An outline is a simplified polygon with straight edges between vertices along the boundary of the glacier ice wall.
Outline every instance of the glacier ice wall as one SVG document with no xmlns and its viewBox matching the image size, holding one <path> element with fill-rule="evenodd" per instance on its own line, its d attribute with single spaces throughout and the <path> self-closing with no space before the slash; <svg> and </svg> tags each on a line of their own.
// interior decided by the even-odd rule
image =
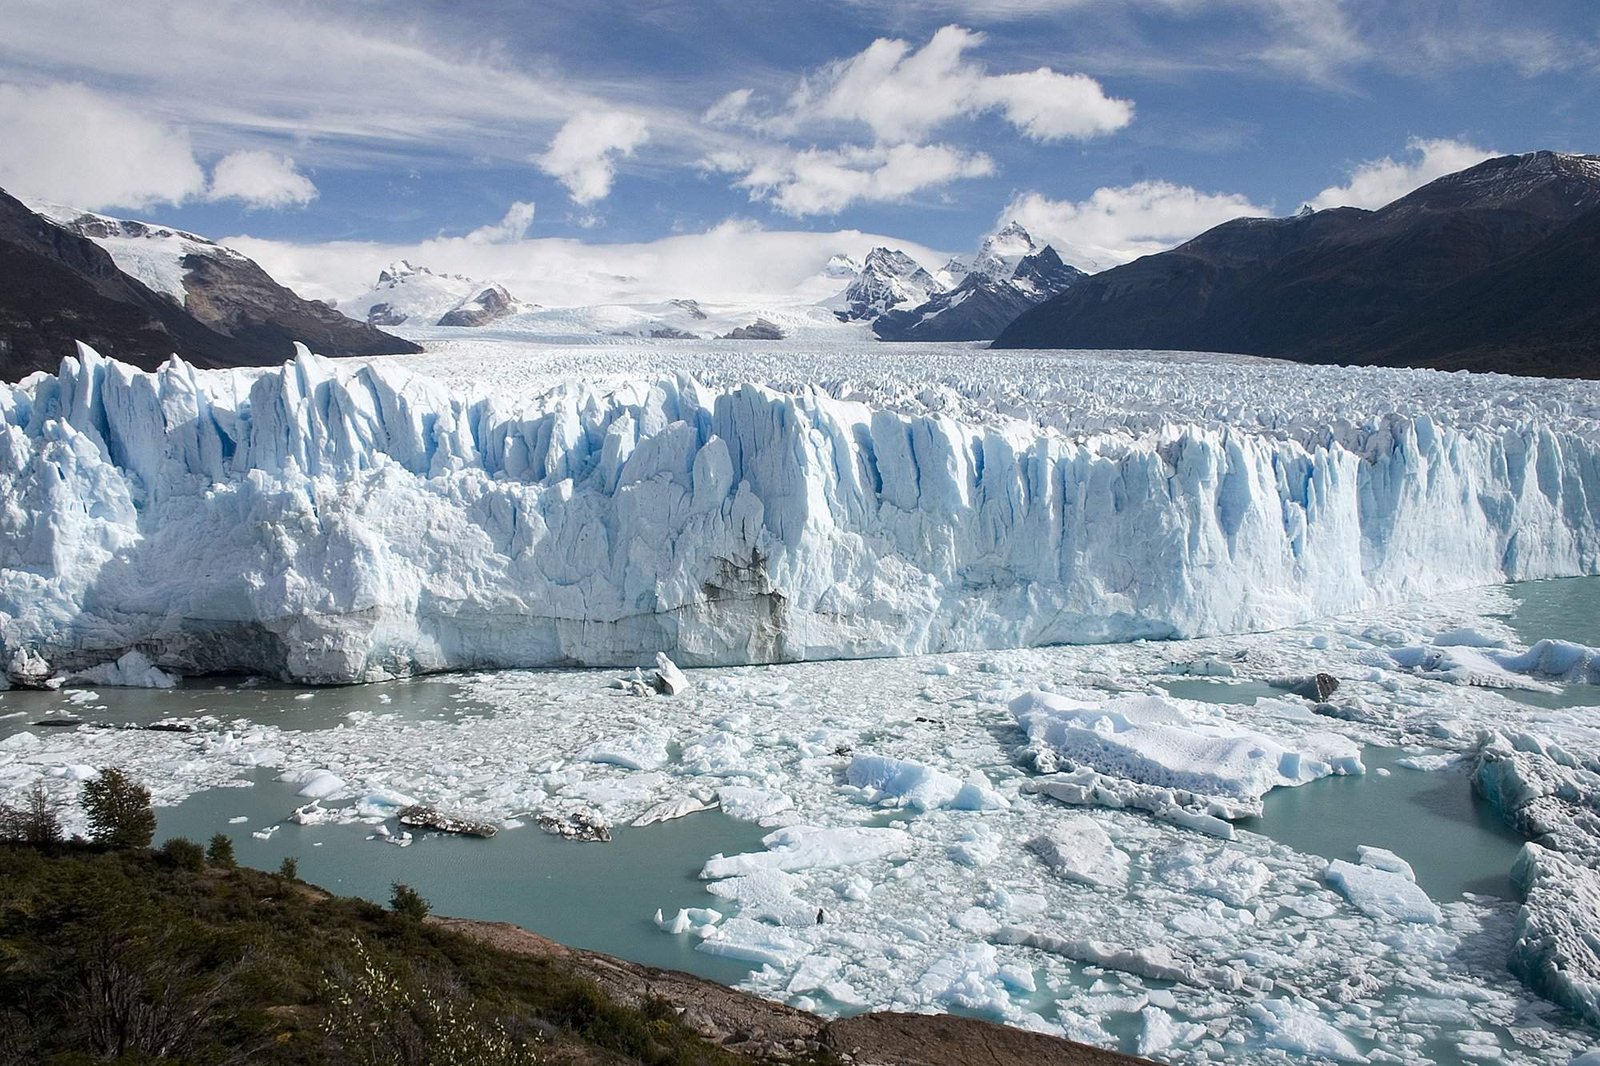
<svg viewBox="0 0 1600 1066">
<path fill-rule="evenodd" d="M 709 385 L 684 376 L 607 391 L 569 384 L 537 396 L 462 395 L 390 363 L 340 368 L 307 353 L 272 371 L 200 372 L 176 360 L 151 375 L 83 350 L 51 375 L 0 390 L 0 639 L 6 659 L 26 647 L 62 670 L 94 665 L 135 647 L 168 669 L 264 672 L 301 681 L 344 682 L 441 669 L 570 663 L 635 663 L 662 649 L 684 664 L 724 664 L 1197 635 L 1264 628 L 1472 585 L 1600 571 L 1600 436 L 1536 416 L 1463 428 L 1401 414 L 1291 435 L 1186 425 L 1078 437 L 1016 420 L 968 424 L 943 414 L 881 410 L 816 391 Z"/>
</svg>

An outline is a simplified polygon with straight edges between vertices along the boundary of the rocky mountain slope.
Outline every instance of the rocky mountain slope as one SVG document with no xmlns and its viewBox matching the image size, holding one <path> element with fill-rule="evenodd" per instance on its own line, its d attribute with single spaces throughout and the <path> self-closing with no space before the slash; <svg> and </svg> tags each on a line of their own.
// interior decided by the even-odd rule
<svg viewBox="0 0 1600 1066">
<path fill-rule="evenodd" d="M 1123 348 L 1227 351 L 1316 362 L 1428 366 L 1586 377 L 1600 376 L 1593 301 L 1594 249 L 1600 206 L 1600 157 L 1538 152 L 1497 158 L 1433 182 L 1375 212 L 1343 207 L 1278 219 L 1241 219 L 1222 224 L 1177 248 L 1101 273 L 1018 317 L 995 341 L 998 348 Z"/>
<path fill-rule="evenodd" d="M 349 320 L 324 304 L 304 300 L 274 281 L 252 260 L 191 234 L 95 215 L 50 209 L 53 219 L 0 191 L 0 378 L 13 381 L 37 370 L 53 370 L 79 340 L 131 364 L 152 370 L 175 353 L 198 367 L 230 367 L 277 364 L 292 356 L 294 340 L 330 355 L 362 355 L 421 351 L 418 346 Z"/>
</svg>

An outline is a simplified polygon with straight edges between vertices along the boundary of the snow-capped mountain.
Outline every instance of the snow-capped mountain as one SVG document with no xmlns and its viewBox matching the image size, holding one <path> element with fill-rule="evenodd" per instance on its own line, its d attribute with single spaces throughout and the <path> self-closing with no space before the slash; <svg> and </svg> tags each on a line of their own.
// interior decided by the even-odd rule
<svg viewBox="0 0 1600 1066">
<path fill-rule="evenodd" d="M 436 324 L 447 327 L 480 327 L 500 320 L 517 313 L 523 306 L 500 284 L 490 284 L 472 296 L 464 300 L 440 317 Z"/>
<path fill-rule="evenodd" d="M 827 304 L 841 319 L 847 321 L 871 320 L 896 307 L 913 306 L 924 302 L 933 294 L 942 290 L 939 282 L 924 268 L 904 252 L 879 246 L 869 252 L 859 272 L 846 288 Z"/>
<path fill-rule="evenodd" d="M 0 192 L 0 376 L 14 379 L 35 370 L 53 369 L 78 341 L 88 342 L 136 366 L 154 368 L 174 354 L 200 367 L 237 367 L 279 362 L 293 353 L 293 341 L 302 341 L 331 356 L 419 351 L 416 345 L 347 319 L 323 303 L 303 299 L 277 283 L 249 257 L 190 232 L 48 204 L 31 206 Z"/>
<path fill-rule="evenodd" d="M 181 306 L 188 304 L 189 294 L 184 281 L 190 272 L 186 262 L 192 255 L 227 262 L 251 262 L 242 253 L 218 244 L 198 234 L 134 220 L 119 219 L 46 201 L 34 201 L 29 204 L 36 213 L 67 230 L 92 240 L 112 257 L 118 269 Z"/>
<path fill-rule="evenodd" d="M 1086 275 L 1063 262 L 1051 246 L 1038 247 L 1022 225 L 1013 222 L 984 240 L 972 266 L 954 287 L 935 293 L 919 305 L 890 309 L 872 322 L 873 333 L 883 340 L 958 341 L 993 339 L 1014 319 L 1035 304 L 1061 293 Z"/>
<path fill-rule="evenodd" d="M 459 274 L 442 274 L 402 259 L 381 270 L 372 289 L 350 299 L 341 299 L 339 306 L 349 316 L 376 326 L 431 325 L 482 290 L 485 284 Z"/>
<path fill-rule="evenodd" d="M 1022 261 L 1039 250 L 1032 237 L 1025 228 L 1013 220 L 1001 229 L 985 238 L 969 270 L 969 274 L 977 275 L 996 280 L 1006 280 L 1014 275 Z"/>
</svg>

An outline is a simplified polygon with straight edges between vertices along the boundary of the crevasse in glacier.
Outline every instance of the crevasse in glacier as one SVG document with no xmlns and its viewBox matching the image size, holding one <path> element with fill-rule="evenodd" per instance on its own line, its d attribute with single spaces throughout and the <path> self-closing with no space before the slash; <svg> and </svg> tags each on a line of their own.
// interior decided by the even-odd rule
<svg viewBox="0 0 1600 1066">
<path fill-rule="evenodd" d="M 687 666 L 1197 635 L 1264 628 L 1465 586 L 1600 570 L 1600 442 L 1593 432 L 1527 418 L 1464 427 L 1401 414 L 1295 434 L 1188 425 L 1078 436 L 1018 420 L 973 424 L 941 414 L 878 409 L 816 389 L 709 383 L 684 375 L 607 390 L 572 383 L 534 395 L 461 395 L 391 362 L 339 367 L 307 352 L 270 371 L 199 372 L 178 360 L 145 374 L 83 348 L 58 371 L 0 391 L 0 620 L 6 661 L 24 648 L 64 671 L 106 662 L 135 647 L 167 669 L 267 673 L 305 681 L 344 682 L 441 669 L 565 663 L 636 663 L 663 649 Z"/>
</svg>

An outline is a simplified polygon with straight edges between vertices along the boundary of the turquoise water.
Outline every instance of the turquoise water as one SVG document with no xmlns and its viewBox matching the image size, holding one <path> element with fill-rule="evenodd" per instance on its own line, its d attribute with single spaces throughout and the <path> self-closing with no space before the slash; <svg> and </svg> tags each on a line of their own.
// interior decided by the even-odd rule
<svg viewBox="0 0 1600 1066">
<path fill-rule="evenodd" d="M 302 826 L 281 820 L 302 802 L 288 786 L 261 772 L 254 787 L 207 790 L 158 813 L 158 840 L 181 835 L 203 842 L 219 831 L 232 837 L 240 863 L 274 871 L 286 856 L 296 857 L 300 878 L 338 893 L 387 903 L 394 881 L 417 889 L 439 914 L 515 923 L 565 944 L 610 953 L 648 965 L 683 970 L 726 983 L 736 983 L 750 971 L 748 964 L 695 951 L 693 937 L 668 935 L 651 921 L 658 907 L 669 917 L 681 907 L 715 906 L 698 874 L 706 859 L 715 853 L 758 850 L 766 829 L 710 811 L 642 828 L 616 827 L 609 843 L 581 843 L 558 838 L 531 826 L 503 831 L 489 840 L 423 832 L 406 848 L 367 838 L 372 829 L 362 825 Z M 278 824 L 268 840 L 255 839 L 252 832 Z M 229 825 L 229 819 L 242 816 L 249 821 Z"/>
<path fill-rule="evenodd" d="M 1541 638 L 1563 639 L 1593 647 L 1600 647 L 1600 576 L 1518 583 L 1507 587 L 1515 605 L 1507 620 L 1522 642 L 1530 644 Z"/>
<path fill-rule="evenodd" d="M 1542 638 L 1560 639 L 1592 647 L 1600 647 L 1600 577 L 1582 577 L 1522 583 L 1507 587 L 1515 606 L 1506 619 L 1523 644 L 1531 644 Z M 1578 707 L 1600 707 L 1600 685 L 1567 685 L 1555 693 L 1506 690 L 1503 694 L 1516 702 L 1542 709 L 1560 709 Z"/>
<path fill-rule="evenodd" d="M 350 713 L 394 714 L 403 722 L 450 721 L 493 714 L 495 709 L 465 696 L 461 685 L 447 677 L 411 679 L 371 685 L 307 688 L 270 684 L 243 684 L 241 678 L 189 678 L 170 690 L 102 687 L 70 687 L 55 691 L 8 690 L 0 704 L 0 736 L 37 722 L 71 718 L 94 724 L 143 726 L 169 719 L 179 721 L 214 716 L 226 721 L 241 717 L 258 724 L 299 732 L 334 727 Z M 81 697 L 92 690 L 99 698 L 81 702 Z"/>
<path fill-rule="evenodd" d="M 1419 885 L 1436 901 L 1450 901 L 1468 892 L 1511 899 L 1513 895 L 1508 873 L 1523 841 L 1488 804 L 1473 794 L 1465 767 L 1423 772 L 1397 765 L 1404 752 L 1367 746 L 1361 755 L 1369 772 L 1360 776 L 1333 776 L 1297 787 L 1273 789 L 1264 799 L 1264 817 L 1238 822 L 1239 828 L 1255 831 L 1303 852 L 1327 858 L 1357 860 L 1357 845 L 1379 846 L 1393 851 L 1413 865 Z"/>
<path fill-rule="evenodd" d="M 1271 698 L 1280 699 L 1292 694 L 1289 689 L 1258 680 L 1231 681 L 1208 678 L 1176 678 L 1160 680 L 1156 683 L 1175 698 L 1222 704 L 1250 704 L 1259 698 Z"/>
</svg>

